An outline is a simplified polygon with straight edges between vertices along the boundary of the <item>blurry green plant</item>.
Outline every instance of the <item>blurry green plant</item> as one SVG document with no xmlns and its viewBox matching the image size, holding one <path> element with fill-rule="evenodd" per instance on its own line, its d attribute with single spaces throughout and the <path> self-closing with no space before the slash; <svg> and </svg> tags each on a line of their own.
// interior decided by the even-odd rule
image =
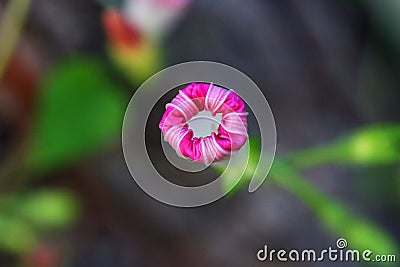
<svg viewBox="0 0 400 267">
<path fill-rule="evenodd" d="M 344 204 L 332 199 L 307 181 L 296 169 L 302 169 L 320 166 L 326 164 L 332 164 L 369 166 L 374 165 L 380 166 L 385 165 L 391 165 L 400 163 L 400 125 L 379 125 L 357 131 L 351 135 L 326 145 L 297 152 L 275 160 L 270 172 L 271 180 L 295 196 L 315 214 L 326 229 L 339 238 L 345 238 L 354 249 L 365 250 L 369 249 L 378 254 L 399 253 L 399 248 L 394 239 L 380 227 L 356 214 Z M 260 156 L 259 141 L 254 138 L 250 138 L 250 153 L 249 163 L 241 180 L 236 186 L 233 192 L 252 179 Z M 232 184 L 229 180 L 235 180 L 235 177 L 224 177 L 223 187 L 231 188 Z M 218 167 L 218 173 L 224 170 Z"/>
<path fill-rule="evenodd" d="M 89 154 L 114 141 L 122 126 L 125 102 L 120 89 L 110 77 L 107 70 L 102 62 L 96 59 L 83 57 L 77 57 L 61 63 L 52 69 L 43 83 L 38 101 L 38 109 L 33 125 L 35 125 L 32 141 L 32 148 L 28 157 L 29 166 L 35 169 L 46 170 L 74 162 Z"/>
<path fill-rule="evenodd" d="M 13 254 L 22 254 L 31 251 L 37 243 L 37 235 L 30 224 L 26 223 L 22 220 L 11 217 L 5 216 L 2 214 L 0 217 L 0 246 L 1 250 Z"/>
<path fill-rule="evenodd" d="M 274 182 L 290 192 L 301 200 L 319 219 L 326 229 L 340 238 L 345 238 L 349 243 L 350 247 L 360 250 L 370 250 L 377 254 L 384 255 L 390 253 L 396 253 L 399 251 L 396 243 L 394 239 L 376 225 L 362 218 L 356 214 L 344 204 L 332 199 L 312 185 L 303 177 L 287 164 L 280 161 L 276 161 L 271 170 L 271 176 Z"/>
<path fill-rule="evenodd" d="M 20 255 L 32 251 L 39 241 L 40 234 L 65 229 L 73 224 L 76 220 L 80 212 L 78 202 L 73 194 L 64 190 L 51 189 L 32 192 L 14 194 L 0 195 L 0 248 L 10 253 Z"/>
<path fill-rule="evenodd" d="M 56 231 L 68 227 L 77 220 L 79 212 L 79 206 L 76 197 L 71 193 L 63 190 L 53 189 L 46 190 L 8 193 L 0 195 L 0 250 L 13 254 L 19 255 L 31 252 L 37 244 L 41 235 L 50 231 Z M 8 2 L 0 24 L 0 78 L 1 78 L 20 38 L 21 30 L 26 19 L 31 1 L 27 0 L 14 0 Z M 60 98 L 64 97 L 68 99 L 67 89 L 77 93 L 76 88 L 67 88 L 61 89 L 49 82 L 47 89 L 51 91 L 44 92 L 45 98 L 43 107 L 46 109 L 38 118 L 41 122 L 38 132 L 41 137 L 36 136 L 35 145 L 43 145 L 42 141 L 54 141 L 57 136 L 57 134 L 46 128 L 50 122 L 56 123 L 52 112 L 57 111 L 62 112 L 57 116 L 61 120 L 66 119 L 68 124 L 69 109 L 74 108 L 74 105 L 68 107 L 64 106 L 57 110 L 48 101 L 56 100 L 56 105 L 60 104 Z M 54 156 L 56 160 L 68 158 L 59 151 L 52 153 L 53 150 L 45 147 L 52 144 L 47 142 L 47 145 L 35 149 L 41 149 L 40 154 L 37 150 L 33 150 L 33 155 L 39 155 L 33 162 L 38 166 L 48 166 L 56 161 L 50 162 L 49 157 Z M 5 177 L 1 176 L 2 181 L 8 178 L 15 180 L 21 177 Z M 79 103 L 75 103 L 78 108 L 83 106 Z M 104 102 L 99 102 L 100 106 L 103 107 Z M 61 128 L 55 130 L 60 134 Z M 59 122 L 55 127 L 61 127 Z M 108 109 L 105 114 L 110 114 Z M 105 130 L 101 134 L 106 135 Z M 21 169 L 25 168 L 18 165 Z M 94 96 L 90 94 L 86 96 Z M 48 138 L 45 140 L 40 138 Z M 1 188 L 3 192 L 5 188 Z M 74 154 L 70 152 L 69 155 Z"/>
<path fill-rule="evenodd" d="M 315 148 L 308 149 L 295 153 L 290 154 L 286 158 L 292 165 L 300 169 L 313 167 L 328 164 L 359 165 L 382 165 L 395 164 L 400 162 L 400 125 L 380 125 L 366 128 L 358 131 L 349 136 L 328 144 Z"/>
<path fill-rule="evenodd" d="M 53 68 L 47 75 L 42 84 L 37 104 L 38 109 L 33 123 L 34 127 L 24 169 L 30 170 L 24 176 L 30 176 L 35 173 L 53 170 L 74 163 L 99 150 L 108 144 L 114 142 L 121 128 L 125 103 L 121 94 L 121 90 L 115 85 L 103 63 L 97 59 L 85 57 L 77 57 L 62 62 Z M 21 193 L 0 196 L 0 248 L 11 253 L 19 254 L 28 252 L 35 246 L 41 233 L 66 228 L 75 222 L 79 214 L 79 206 L 75 196 L 69 192 L 53 189 L 44 191 Z"/>
<path fill-rule="evenodd" d="M 35 192 L 19 197 L 21 198 L 15 202 L 19 203 L 13 208 L 13 212 L 15 213 L 25 220 L 31 223 L 37 227 L 44 230 L 51 229 L 58 229 L 67 227 L 76 221 L 79 214 L 78 203 L 74 195 L 66 191 L 58 190 L 43 190 Z"/>
<path fill-rule="evenodd" d="M 125 105 L 120 89 L 115 85 L 103 63 L 96 59 L 85 57 L 76 57 L 60 63 L 49 72 L 43 82 L 38 100 L 38 109 L 33 124 L 34 126 L 26 159 L 23 169 L 30 170 L 23 174 L 28 177 L 35 173 L 48 171 L 74 163 L 114 142 L 122 126 L 123 113 Z M 70 226 L 77 220 L 79 213 L 79 205 L 75 196 L 68 192 L 55 189 L 49 189 L 40 191 L 2 195 L 0 199 L 0 249 L 15 254 L 22 254 L 31 251 L 37 243 L 42 233 L 64 229 Z"/>
</svg>

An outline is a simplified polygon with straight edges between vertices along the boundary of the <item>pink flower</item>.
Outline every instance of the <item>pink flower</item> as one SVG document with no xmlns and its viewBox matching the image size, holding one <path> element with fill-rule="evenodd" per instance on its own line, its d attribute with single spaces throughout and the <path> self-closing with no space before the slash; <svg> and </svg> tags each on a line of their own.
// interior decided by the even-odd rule
<svg viewBox="0 0 400 267">
<path fill-rule="evenodd" d="M 232 151 L 237 151 L 242 147 L 248 138 L 247 131 L 247 122 L 246 117 L 248 114 L 245 110 L 245 105 L 243 101 L 236 93 L 231 90 L 227 90 L 212 84 L 198 83 L 193 83 L 181 90 L 171 103 L 166 105 L 166 110 L 159 125 L 165 139 L 176 151 L 179 156 L 188 158 L 199 163 L 209 164 L 223 159 L 231 155 Z M 218 132 L 206 137 L 193 137 L 193 132 L 189 127 L 187 123 L 191 118 L 202 110 L 210 111 L 214 116 L 218 113 L 222 113 L 222 121 L 218 128 Z"/>
</svg>

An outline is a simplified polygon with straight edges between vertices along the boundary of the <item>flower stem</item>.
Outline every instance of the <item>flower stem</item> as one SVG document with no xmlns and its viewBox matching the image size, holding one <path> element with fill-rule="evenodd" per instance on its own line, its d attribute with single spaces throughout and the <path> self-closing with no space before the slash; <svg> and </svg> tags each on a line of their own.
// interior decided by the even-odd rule
<svg viewBox="0 0 400 267">
<path fill-rule="evenodd" d="M 0 78 L 1 78 L 20 38 L 21 31 L 27 15 L 31 1 L 29 0 L 11 0 L 7 6 L 3 15 L 2 20 L 0 24 Z"/>
</svg>

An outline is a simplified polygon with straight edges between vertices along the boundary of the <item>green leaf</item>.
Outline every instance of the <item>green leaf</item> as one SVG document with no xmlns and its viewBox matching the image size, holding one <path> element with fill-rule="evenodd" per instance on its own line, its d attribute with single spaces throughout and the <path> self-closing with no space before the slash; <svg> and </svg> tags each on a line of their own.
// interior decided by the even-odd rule
<svg viewBox="0 0 400 267">
<path fill-rule="evenodd" d="M 14 254 L 22 254 L 28 252 L 33 249 L 37 242 L 37 237 L 33 229 L 27 224 L 21 220 L 16 218 L 0 215 L 0 249 L 7 252 Z"/>
<path fill-rule="evenodd" d="M 107 71 L 99 60 L 89 58 L 75 58 L 61 63 L 48 74 L 41 89 L 41 95 L 39 100 L 31 151 L 28 158 L 28 163 L 35 168 L 42 169 L 49 169 L 73 162 L 95 151 L 114 140 L 122 126 L 124 108 L 125 104 L 119 89 L 110 78 Z"/>
<path fill-rule="evenodd" d="M 16 206 L 15 215 L 25 219 L 25 220 L 42 229 L 48 230 L 48 228 L 56 229 L 68 227 L 69 226 L 76 221 L 79 215 L 79 206 L 77 201 L 73 195 L 67 191 L 57 190 L 44 190 L 42 191 L 36 192 L 22 198 L 22 201 Z"/>
</svg>

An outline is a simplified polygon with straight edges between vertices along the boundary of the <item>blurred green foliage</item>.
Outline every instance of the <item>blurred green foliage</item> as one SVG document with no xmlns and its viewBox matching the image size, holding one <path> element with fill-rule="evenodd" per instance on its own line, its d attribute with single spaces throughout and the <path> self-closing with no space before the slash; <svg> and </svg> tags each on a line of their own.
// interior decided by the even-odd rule
<svg viewBox="0 0 400 267">
<path fill-rule="evenodd" d="M 55 229 L 64 228 L 71 225 L 78 218 L 79 212 L 79 206 L 75 196 L 65 191 L 59 190 L 42 190 L 42 191 L 31 193 L 22 197 L 21 198 L 21 202 L 14 208 L 14 212 L 19 216 L 27 221 L 40 228 L 47 229 Z"/>
<path fill-rule="evenodd" d="M 32 226 L 20 219 L 0 214 L 0 250 L 8 252 L 14 254 L 22 254 L 28 252 L 36 245 L 37 241 L 37 236 Z"/>
<path fill-rule="evenodd" d="M 36 169 L 50 169 L 74 162 L 107 144 L 114 141 L 121 129 L 125 104 L 124 99 L 121 95 L 121 90 L 111 78 L 101 61 L 91 58 L 80 57 L 67 60 L 52 69 L 44 81 L 38 103 L 38 110 L 34 123 L 35 127 L 32 139 L 32 149 L 28 159 L 29 164 Z"/>
<path fill-rule="evenodd" d="M 67 191 L 55 189 L 48 189 L 33 192 L 2 195 L 0 199 L 0 248 L 5 251 L 15 254 L 21 254 L 31 251 L 37 243 L 39 238 L 40 234 L 64 229 L 72 225 L 77 219 L 80 212 L 79 205 L 74 195 Z"/>
<path fill-rule="evenodd" d="M 73 163 L 86 156 L 101 149 L 109 143 L 114 142 L 120 131 L 122 124 L 125 102 L 120 89 L 111 78 L 106 67 L 100 60 L 87 57 L 80 57 L 63 61 L 52 69 L 43 81 L 37 105 L 38 109 L 35 118 L 30 150 L 28 150 L 27 163 L 30 171 L 27 175 L 38 172 L 47 171 Z M 79 204 L 75 196 L 66 191 L 54 189 L 10 194 L 0 196 L 0 249 L 17 254 L 25 253 L 33 249 L 42 233 L 67 228 L 76 221 L 79 215 Z"/>
<path fill-rule="evenodd" d="M 367 165 L 382 165 L 395 164 L 400 162 L 400 125 L 377 125 L 358 130 L 350 136 L 345 137 L 331 143 L 314 148 L 304 150 L 290 154 L 286 158 L 292 165 L 298 168 L 308 168 L 326 164 Z"/>
<path fill-rule="evenodd" d="M 350 136 L 338 140 L 326 145 L 291 154 L 285 161 L 281 159 L 275 159 L 270 174 L 272 181 L 294 195 L 316 215 L 325 228 L 338 238 L 344 238 L 348 241 L 351 248 L 361 250 L 371 250 L 375 254 L 399 253 L 399 248 L 393 238 L 380 227 L 358 215 L 343 203 L 336 201 L 308 182 L 306 178 L 297 172 L 296 168 L 314 167 L 328 163 L 365 164 L 376 164 L 380 165 L 398 163 L 400 159 L 400 126 L 393 125 L 371 127 L 359 131 Z M 259 141 L 255 138 L 250 138 L 250 151 L 249 164 L 240 182 L 236 185 L 235 190 L 241 187 L 253 178 L 255 167 L 259 161 L 260 156 Z M 224 177 L 227 181 L 223 182 L 222 186 L 231 187 L 234 177 Z M 215 170 L 221 173 L 224 169 L 219 167 Z M 390 262 L 385 264 L 390 266 Z"/>
<path fill-rule="evenodd" d="M 390 236 L 378 226 L 367 220 L 362 218 L 344 204 L 332 199 L 311 184 L 291 167 L 287 164 L 281 161 L 275 161 L 271 171 L 271 176 L 276 183 L 284 188 L 300 199 L 319 219 L 328 230 L 339 238 L 344 238 L 348 241 L 350 248 L 361 250 L 371 250 L 375 254 L 380 254 L 384 255 L 390 253 L 397 253 L 399 250 L 397 245 L 393 238 Z"/>
</svg>

